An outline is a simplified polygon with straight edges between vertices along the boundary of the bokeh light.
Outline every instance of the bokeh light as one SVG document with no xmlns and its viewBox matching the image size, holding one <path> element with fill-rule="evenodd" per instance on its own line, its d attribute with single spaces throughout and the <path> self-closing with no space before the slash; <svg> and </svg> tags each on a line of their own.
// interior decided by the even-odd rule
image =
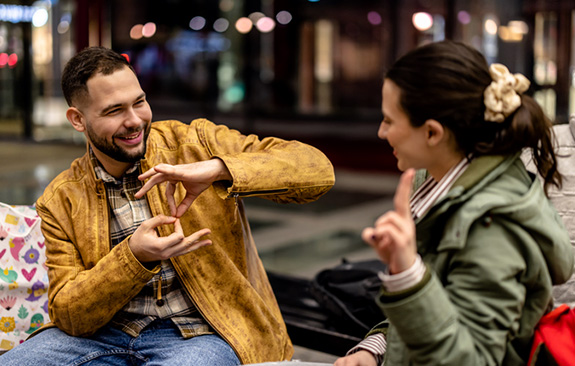
<svg viewBox="0 0 575 366">
<path fill-rule="evenodd" d="M 286 11 L 281 11 L 277 13 L 276 18 L 276 19 L 280 24 L 285 25 L 289 23 L 290 23 L 293 18 L 290 12 Z"/>
<path fill-rule="evenodd" d="M 137 40 L 141 39 L 143 36 L 143 27 L 145 27 L 141 24 L 137 24 L 133 26 L 130 31 L 130 38 Z"/>
<path fill-rule="evenodd" d="M 508 22 L 508 26 L 500 26 L 498 32 L 500 37 L 503 41 L 510 42 L 518 42 L 523 41 L 524 35 L 528 33 L 528 25 L 523 21 L 517 20 L 513 20 Z"/>
<path fill-rule="evenodd" d="M 259 31 L 263 33 L 267 33 L 272 31 L 275 27 L 275 22 L 272 18 L 266 17 L 262 17 L 264 18 L 261 18 L 257 21 L 256 26 Z"/>
<path fill-rule="evenodd" d="M 432 16 L 428 13 L 424 12 L 417 12 L 419 13 L 414 13 L 412 17 L 412 22 L 414 26 L 414 27 L 420 31 L 425 31 L 429 29 L 433 26 L 433 20 Z"/>
<path fill-rule="evenodd" d="M 67 32 L 70 28 L 70 24 L 69 22 L 64 20 L 59 23 L 57 27 L 57 30 L 59 34 L 63 34 Z"/>
<path fill-rule="evenodd" d="M 256 24 L 260 19 L 265 17 L 265 14 L 261 12 L 253 12 L 247 17 L 253 22 L 251 23 Z"/>
<path fill-rule="evenodd" d="M 7 53 L 0 53 L 0 68 L 2 68 L 6 66 L 8 62 L 8 59 L 9 57 Z"/>
<path fill-rule="evenodd" d="M 460 23 L 464 24 L 465 25 L 469 24 L 471 22 L 471 18 L 470 14 L 466 11 L 462 10 L 463 11 L 459 11 L 457 17 Z"/>
<path fill-rule="evenodd" d="M 42 8 L 39 8 L 39 9 L 35 11 L 32 17 L 32 24 L 36 27 L 41 27 L 45 25 L 48 21 L 48 17 L 49 17 L 47 10 Z"/>
<path fill-rule="evenodd" d="M 242 85 L 236 84 L 237 85 L 233 85 L 227 89 L 224 93 L 224 98 L 230 103 L 236 103 L 240 102 L 244 99 L 245 95 L 245 91 Z"/>
<path fill-rule="evenodd" d="M 156 24 L 152 22 L 149 22 L 145 24 L 142 29 L 142 35 L 147 38 L 149 38 L 153 36 L 156 32 L 157 26 L 156 28 Z"/>
<path fill-rule="evenodd" d="M 245 17 L 241 17 L 236 21 L 235 26 L 238 32 L 243 34 L 248 33 L 252 29 L 253 25 L 252 21 L 249 18 Z"/>
<path fill-rule="evenodd" d="M 200 16 L 196 16 L 192 18 L 189 23 L 189 27 L 193 30 L 199 31 L 199 30 L 203 29 L 206 24 L 206 20 L 204 17 Z"/>
<path fill-rule="evenodd" d="M 529 28 L 526 22 L 519 20 L 511 20 L 513 21 L 509 21 L 508 25 L 514 32 L 523 34 L 527 34 L 529 30 Z"/>
<path fill-rule="evenodd" d="M 8 66 L 11 68 L 15 67 L 18 61 L 18 57 L 17 54 L 13 53 L 9 55 L 8 60 Z"/>
<path fill-rule="evenodd" d="M 498 26 L 496 22 L 492 19 L 487 19 L 485 22 L 484 26 L 485 30 L 488 34 L 493 35 L 497 34 L 498 30 Z"/>
<path fill-rule="evenodd" d="M 369 23 L 373 25 L 378 25 L 382 23 L 382 19 L 380 14 L 378 12 L 374 11 L 370 11 L 367 16 Z"/>
<path fill-rule="evenodd" d="M 219 7 L 222 12 L 228 12 L 234 9 L 234 1 L 232 0 L 220 0 Z"/>
<path fill-rule="evenodd" d="M 71 22 L 71 13 L 67 12 L 61 15 L 60 21 L 57 27 L 57 30 L 59 34 L 63 34 L 69 31 Z"/>
<path fill-rule="evenodd" d="M 213 27 L 216 32 L 220 32 L 220 33 L 224 32 L 228 29 L 229 25 L 229 21 L 227 19 L 223 18 L 218 18 L 214 23 Z"/>
</svg>

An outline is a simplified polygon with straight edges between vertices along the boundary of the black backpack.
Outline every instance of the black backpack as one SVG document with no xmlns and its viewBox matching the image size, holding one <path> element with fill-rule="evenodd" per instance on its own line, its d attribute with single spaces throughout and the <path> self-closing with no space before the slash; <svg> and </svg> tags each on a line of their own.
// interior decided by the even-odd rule
<svg viewBox="0 0 575 366">
<path fill-rule="evenodd" d="M 310 283 L 310 293 L 327 313 L 329 323 L 336 329 L 345 333 L 363 337 L 371 328 L 386 318 L 375 300 L 381 288 L 381 280 L 376 273 L 385 270 L 386 266 L 380 260 L 372 260 L 352 262 L 343 259 L 341 264 L 332 268 L 320 271 Z"/>
</svg>

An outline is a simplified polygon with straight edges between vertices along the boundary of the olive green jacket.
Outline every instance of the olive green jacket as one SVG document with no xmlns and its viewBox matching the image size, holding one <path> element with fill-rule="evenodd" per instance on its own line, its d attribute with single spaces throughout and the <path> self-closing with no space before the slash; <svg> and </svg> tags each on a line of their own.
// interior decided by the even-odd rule
<svg viewBox="0 0 575 366">
<path fill-rule="evenodd" d="M 420 286 L 401 293 L 382 293 L 378 300 L 390 324 L 387 330 L 387 348 L 384 365 L 523 365 L 527 359 L 534 326 L 550 306 L 552 285 L 567 281 L 573 269 L 573 257 L 568 235 L 558 215 L 543 193 L 540 182 L 527 172 L 518 156 L 508 157 L 493 156 L 474 159 L 468 168 L 447 193 L 416 224 L 418 250 L 429 269 Z"/>
<path fill-rule="evenodd" d="M 141 170 L 145 171 L 160 163 L 181 164 L 218 158 L 224 162 L 234 178 L 232 182 L 217 182 L 199 196 L 181 219 L 185 236 L 203 228 L 212 229 L 209 237 L 214 244 L 171 259 L 183 286 L 207 322 L 232 346 L 243 364 L 291 359 L 293 349 L 273 293 L 255 247 L 244 215 L 241 197 L 256 195 L 281 203 L 314 201 L 334 185 L 333 167 L 323 153 L 313 147 L 297 142 L 271 138 L 259 139 L 253 135 L 245 136 L 224 126 L 219 126 L 200 118 L 189 125 L 176 121 L 153 122 Z M 49 281 L 49 315 L 54 325 L 72 336 L 89 336 L 108 323 L 117 312 L 132 299 L 159 270 L 160 265 L 150 271 L 134 257 L 128 246 L 129 237 L 111 250 L 109 220 L 109 209 L 103 182 L 96 179 L 90 159 L 87 154 L 72 163 L 71 168 L 59 175 L 47 188 L 37 202 L 37 210 L 42 219 L 42 230 L 46 240 Z M 146 194 L 153 216 L 170 213 L 165 196 L 165 184 L 156 186 Z M 158 227 L 159 235 L 166 236 L 173 232 L 173 226 Z M 179 184 L 175 200 L 183 199 L 185 191 Z"/>
</svg>

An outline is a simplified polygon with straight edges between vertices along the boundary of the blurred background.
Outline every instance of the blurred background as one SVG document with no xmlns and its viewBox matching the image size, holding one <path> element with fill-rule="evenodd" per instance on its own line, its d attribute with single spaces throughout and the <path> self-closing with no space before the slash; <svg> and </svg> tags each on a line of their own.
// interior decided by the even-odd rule
<svg viewBox="0 0 575 366">
<path fill-rule="evenodd" d="M 38 140 L 76 141 L 82 137 L 72 131 L 64 117 L 65 104 L 61 94 L 59 76 L 67 60 L 84 47 L 95 45 L 107 46 L 129 55 L 158 119 L 167 117 L 188 120 L 201 116 L 216 120 L 224 118 L 237 124 L 247 131 L 256 130 L 271 119 L 289 125 L 298 124 L 304 131 L 310 124 L 316 134 L 328 133 L 337 123 L 365 128 L 362 122 L 377 123 L 380 117 L 382 72 L 399 56 L 420 44 L 447 38 L 469 43 L 484 53 L 489 62 L 503 62 L 514 72 L 521 72 L 533 80 L 532 91 L 553 120 L 563 124 L 575 109 L 573 91 L 575 26 L 574 21 L 575 1 L 569 0 L 202 0 L 68 0 L 20 1 L 0 0 L 0 136 Z M 268 127 L 275 134 L 277 127 Z"/>
<path fill-rule="evenodd" d="M 87 46 L 103 45 L 130 56 L 154 112 L 154 120 L 175 119 L 188 122 L 201 116 L 247 133 L 301 140 L 319 148 L 333 161 L 337 181 L 335 187 L 318 201 L 307 205 L 276 205 L 260 199 L 247 199 L 246 205 L 256 243 L 267 270 L 306 278 L 345 259 L 373 258 L 373 254 L 360 239 L 361 230 L 389 208 L 399 174 L 389 146 L 375 137 L 381 117 L 381 90 L 383 74 L 396 58 L 423 43 L 447 39 L 462 41 L 479 49 L 490 62 L 505 63 L 511 71 L 525 74 L 532 82 L 530 91 L 555 123 L 567 123 L 569 115 L 575 112 L 575 0 L 125 0 L 70 0 L 20 1 L 0 0 L 0 202 L 32 205 L 52 179 L 86 151 L 84 136 L 72 129 L 65 117 L 66 105 L 60 89 L 60 74 L 69 57 Z"/>
<path fill-rule="evenodd" d="M 336 187 L 317 202 L 306 206 L 278 205 L 251 198 L 247 203 L 254 234 L 268 269 L 310 276 L 319 268 L 334 264 L 344 256 L 372 256 L 359 238 L 360 231 L 388 208 L 399 175 L 389 146 L 375 137 L 381 117 L 381 79 L 387 67 L 405 52 L 427 42 L 450 39 L 466 42 L 480 50 L 490 62 L 500 62 L 533 80 L 530 91 L 555 123 L 565 123 L 575 110 L 575 1 L 571 0 L 235 0 L 66 0 L 22 1 L 0 0 L 0 201 L 12 204 L 33 204 L 51 179 L 85 151 L 85 137 L 72 129 L 65 117 L 66 104 L 60 90 L 60 75 L 67 60 L 80 49 L 96 45 L 106 46 L 128 55 L 137 72 L 154 113 L 154 119 L 177 119 L 188 122 L 201 116 L 244 132 L 301 140 L 320 148 L 332 161 L 336 170 Z"/>
<path fill-rule="evenodd" d="M 277 205 L 258 199 L 249 199 L 247 205 L 254 233 L 267 268 L 308 277 L 345 257 L 373 256 L 359 240 L 360 231 L 388 208 L 399 175 L 389 146 L 375 137 L 381 117 L 381 79 L 387 67 L 405 52 L 427 42 L 450 39 L 466 42 L 483 52 L 489 62 L 500 62 L 532 79 L 531 92 L 554 123 L 565 123 L 575 110 L 575 1 L 571 0 L 235 0 L 66 0 L 22 1 L 0 0 L 0 201 L 12 204 L 33 204 L 51 179 L 85 151 L 84 137 L 71 128 L 65 117 L 66 105 L 60 89 L 60 74 L 69 57 L 86 46 L 103 45 L 128 55 L 137 72 L 154 113 L 154 119 L 177 119 L 186 122 L 202 116 L 244 132 L 301 140 L 320 148 L 334 162 L 337 186 L 313 205 Z"/>
</svg>

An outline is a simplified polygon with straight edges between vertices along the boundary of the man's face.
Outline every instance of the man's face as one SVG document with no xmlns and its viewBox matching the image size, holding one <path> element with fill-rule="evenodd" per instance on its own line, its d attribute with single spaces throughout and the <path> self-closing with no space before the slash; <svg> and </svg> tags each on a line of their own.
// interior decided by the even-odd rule
<svg viewBox="0 0 575 366">
<path fill-rule="evenodd" d="M 109 75 L 97 74 L 87 81 L 88 96 L 79 102 L 77 108 L 81 112 L 85 134 L 93 148 L 97 158 L 103 163 L 107 160 L 123 163 L 133 163 L 143 158 L 146 150 L 146 142 L 151 126 L 152 112 L 138 81 L 136 75 L 126 67 Z"/>
</svg>

